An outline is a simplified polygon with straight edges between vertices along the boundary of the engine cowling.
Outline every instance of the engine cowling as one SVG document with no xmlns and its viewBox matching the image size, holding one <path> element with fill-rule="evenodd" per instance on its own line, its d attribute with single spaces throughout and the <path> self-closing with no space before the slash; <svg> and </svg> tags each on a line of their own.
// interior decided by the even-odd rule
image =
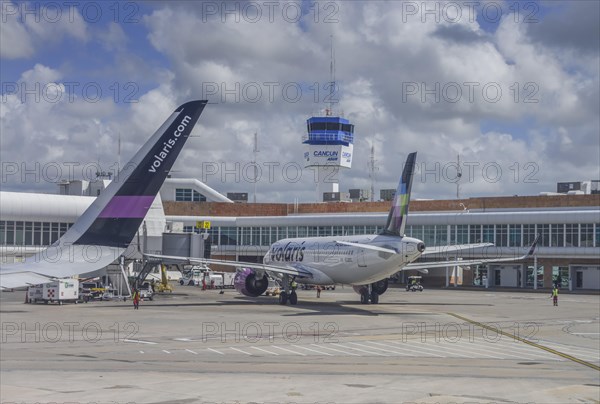
<svg viewBox="0 0 600 404">
<path fill-rule="evenodd" d="M 234 279 L 234 286 L 237 291 L 245 296 L 254 297 L 262 295 L 268 289 L 268 278 L 265 273 L 260 279 L 252 268 L 244 268 L 237 272 Z"/>
<path fill-rule="evenodd" d="M 372 289 L 376 291 L 377 291 L 378 294 L 381 295 L 385 293 L 388 287 L 388 278 L 381 280 L 372 284 Z"/>
<path fill-rule="evenodd" d="M 368 291 L 368 289 L 366 285 L 353 285 L 353 289 L 357 294 L 362 295 L 362 293 Z"/>
<path fill-rule="evenodd" d="M 386 292 L 386 291 L 388 287 L 388 279 L 384 279 L 379 281 L 372 284 L 371 283 L 372 290 L 377 292 L 378 295 L 381 295 Z M 359 295 L 369 290 L 367 285 L 355 285 L 354 284 L 353 289 Z"/>
</svg>

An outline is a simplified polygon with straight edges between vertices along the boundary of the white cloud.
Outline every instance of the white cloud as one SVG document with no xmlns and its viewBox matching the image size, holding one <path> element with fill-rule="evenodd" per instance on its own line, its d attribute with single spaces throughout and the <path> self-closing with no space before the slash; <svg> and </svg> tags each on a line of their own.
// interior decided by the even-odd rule
<svg viewBox="0 0 600 404">
<path fill-rule="evenodd" d="M 149 75 L 140 68 L 139 77 L 152 76 L 152 89 L 141 95 L 139 103 L 117 109 L 108 101 L 97 106 L 79 102 L 45 106 L 20 104 L 10 97 L 2 111 L 2 127 L 37 136 L 35 142 L 53 141 L 65 148 L 64 156 L 76 155 L 82 144 L 68 144 L 74 132 L 94 155 L 89 159 L 113 160 L 117 132 L 123 134 L 124 155 L 131 155 L 177 105 L 189 99 L 206 97 L 208 90 L 214 91 L 194 133 L 174 169 L 175 175 L 201 178 L 207 164 L 216 164 L 221 171 L 206 181 L 220 191 L 251 191 L 254 184 L 227 176 L 223 182 L 223 170 L 252 161 L 253 132 L 259 132 L 259 163 L 278 163 L 273 181 L 265 176 L 258 185 L 259 200 L 313 200 L 312 172 L 306 169 L 298 182 L 286 181 L 281 167 L 287 163 L 304 165 L 302 139 L 308 117 L 325 107 L 324 97 L 329 76 L 329 35 L 333 34 L 336 47 L 336 74 L 341 86 L 339 110 L 356 125 L 354 168 L 340 172 L 341 188 L 370 187 L 367 168 L 370 144 L 374 143 L 379 167 L 376 188 L 395 188 L 406 155 L 416 149 L 421 168 L 430 172 L 415 183 L 415 197 L 441 198 L 455 195 L 453 178 L 444 178 L 458 154 L 473 166 L 472 181 L 464 177 L 463 196 L 531 194 L 554 189 L 555 181 L 584 180 L 598 170 L 600 144 L 598 114 L 598 53 L 589 53 L 568 64 L 564 49 L 560 52 L 530 35 L 530 30 L 506 16 L 493 34 L 486 32 L 474 21 L 463 20 L 456 24 L 413 18 L 403 22 L 402 2 L 339 2 L 338 23 L 328 24 L 307 14 L 301 24 L 288 22 L 276 13 L 274 20 L 222 22 L 220 16 L 207 17 L 195 2 L 155 3 L 155 9 L 143 19 L 151 45 L 168 60 L 168 69 Z M 123 56 L 114 67 L 99 66 L 109 72 L 135 71 L 138 54 L 127 58 L 127 53 L 115 47 Z M 35 75 L 56 83 L 67 79 L 60 72 L 41 65 L 22 76 Z M 113 45 L 129 40 L 133 49 L 137 44 L 117 26 L 108 26 L 105 35 Z M 303 96 L 295 103 L 281 93 L 283 86 L 298 84 Z M 243 92 L 255 85 L 263 92 L 255 101 L 249 99 L 254 93 Z M 497 100 L 491 99 L 495 87 L 503 90 Z M 496 165 L 501 169 L 500 179 L 493 176 Z M 458 87 L 461 92 L 455 103 L 452 99 Z M 57 157 L 57 152 L 49 149 L 47 154 Z M 278 83 L 272 88 L 264 83 Z"/>
<path fill-rule="evenodd" d="M 83 18 L 77 9 L 55 3 L 49 5 L 42 2 L 32 4 L 24 2 L 14 3 L 6 1 L 2 5 L 2 22 L 0 30 L 0 58 L 5 59 L 31 58 L 39 48 L 58 44 L 68 37 L 84 42 L 88 40 L 87 25 Z"/>
</svg>

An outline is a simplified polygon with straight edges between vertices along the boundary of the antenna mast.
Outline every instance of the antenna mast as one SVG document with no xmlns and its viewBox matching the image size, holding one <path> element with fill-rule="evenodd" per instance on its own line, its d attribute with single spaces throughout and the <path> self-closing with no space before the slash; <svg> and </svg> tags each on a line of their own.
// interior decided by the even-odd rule
<svg viewBox="0 0 600 404">
<path fill-rule="evenodd" d="M 460 182 L 462 175 L 462 171 L 460 167 L 460 155 L 457 155 L 457 172 L 456 191 L 456 195 L 457 199 L 460 199 Z"/>
<path fill-rule="evenodd" d="M 253 163 L 254 171 L 254 188 L 253 203 L 257 204 L 256 203 L 257 184 L 258 180 L 257 175 L 258 177 L 257 156 L 258 151 L 259 153 L 258 144 L 258 135 L 256 131 L 254 134 L 254 144 L 253 153 L 254 159 Z"/>
<path fill-rule="evenodd" d="M 333 35 L 330 35 L 330 45 L 331 51 L 330 60 L 330 83 L 329 102 L 329 106 L 326 112 L 326 116 L 333 116 L 333 108 L 335 89 L 336 85 L 335 70 L 335 54 L 333 40 Z"/>
<path fill-rule="evenodd" d="M 375 173 L 378 169 L 378 166 L 376 165 L 375 154 L 374 144 L 372 143 L 371 147 L 370 158 L 368 165 L 369 171 L 369 176 L 371 184 L 370 194 L 370 201 L 373 202 L 374 200 L 374 184 L 376 179 L 375 177 Z"/>
</svg>

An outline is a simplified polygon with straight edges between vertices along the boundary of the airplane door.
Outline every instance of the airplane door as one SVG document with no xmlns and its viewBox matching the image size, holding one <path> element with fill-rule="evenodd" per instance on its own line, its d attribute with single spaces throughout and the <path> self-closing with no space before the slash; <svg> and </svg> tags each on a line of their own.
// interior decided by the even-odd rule
<svg viewBox="0 0 600 404">
<path fill-rule="evenodd" d="M 367 266 L 367 264 L 365 256 L 365 250 L 361 248 L 362 249 L 358 249 L 357 254 L 357 259 L 358 267 L 361 267 L 366 268 Z"/>
</svg>

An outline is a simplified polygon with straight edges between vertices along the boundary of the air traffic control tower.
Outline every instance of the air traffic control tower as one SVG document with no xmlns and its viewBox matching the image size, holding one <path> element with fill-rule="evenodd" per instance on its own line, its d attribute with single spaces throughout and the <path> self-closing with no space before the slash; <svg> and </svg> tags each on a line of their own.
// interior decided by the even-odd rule
<svg viewBox="0 0 600 404">
<path fill-rule="evenodd" d="M 326 109 L 326 116 L 312 117 L 307 120 L 307 133 L 302 139 L 307 148 L 304 154 L 307 168 L 311 166 L 315 171 L 315 177 L 317 201 L 323 201 L 323 194 L 327 192 L 339 192 L 339 185 L 338 174 L 340 168 L 351 168 L 353 151 L 354 127 L 348 120 L 344 118 L 331 116 L 331 109 Z"/>
</svg>

